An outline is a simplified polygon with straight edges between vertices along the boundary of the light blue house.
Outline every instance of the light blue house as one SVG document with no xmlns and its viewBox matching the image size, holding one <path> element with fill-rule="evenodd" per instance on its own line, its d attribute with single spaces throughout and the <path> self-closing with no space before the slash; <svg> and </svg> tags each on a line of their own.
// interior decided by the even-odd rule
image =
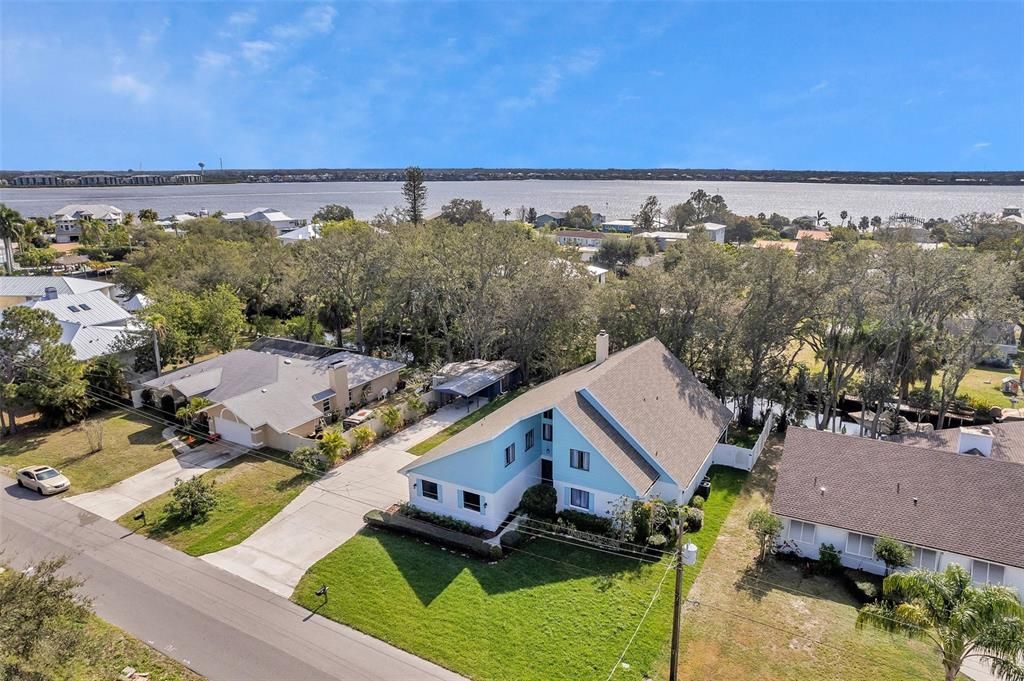
<svg viewBox="0 0 1024 681">
<path fill-rule="evenodd" d="M 609 356 L 607 334 L 598 334 L 596 361 L 529 390 L 400 470 L 409 478 L 409 501 L 423 510 L 448 515 L 494 531 L 519 504 L 524 489 L 541 482 L 555 486 L 559 510 L 574 509 L 604 516 L 620 497 L 689 500 L 713 461 L 713 453 L 732 417 L 732 411 L 720 403 L 659 341 L 653 338 Z"/>
</svg>

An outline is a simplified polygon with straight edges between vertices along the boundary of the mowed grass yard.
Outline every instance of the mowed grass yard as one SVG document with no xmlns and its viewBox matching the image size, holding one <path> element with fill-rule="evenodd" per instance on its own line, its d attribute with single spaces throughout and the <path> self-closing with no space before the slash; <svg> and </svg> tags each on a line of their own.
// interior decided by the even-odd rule
<svg viewBox="0 0 1024 681">
<path fill-rule="evenodd" d="M 426 453 L 450 438 L 483 418 L 525 391 L 527 387 L 520 387 L 496 399 L 452 424 L 443 430 L 415 445 L 407 450 L 410 453 L 418 456 Z"/>
<path fill-rule="evenodd" d="M 0 439 L 0 467 L 10 476 L 19 468 L 30 465 L 50 465 L 60 470 L 71 479 L 71 494 L 86 492 L 106 487 L 170 458 L 173 454 L 173 448 L 164 442 L 161 433 L 163 427 L 143 418 L 118 411 L 111 411 L 95 415 L 90 418 L 103 423 L 103 450 L 89 454 L 89 444 L 84 431 L 78 426 L 50 430 L 37 428 L 31 425 L 20 426 L 17 435 Z"/>
<path fill-rule="evenodd" d="M 1019 370 L 1015 368 L 997 368 L 979 365 L 970 369 L 960 385 L 957 395 L 966 395 L 989 406 L 997 406 L 1005 408 L 1011 408 L 1012 404 L 1008 396 L 1001 392 L 1001 379 L 1006 376 L 1019 376 Z M 813 350 L 805 346 L 799 352 L 796 357 L 796 362 L 806 364 L 812 374 L 822 371 L 823 366 L 814 356 Z M 941 374 L 937 374 L 933 380 L 933 387 L 938 390 L 940 386 Z M 923 388 L 924 384 L 920 383 L 913 387 Z"/>
<path fill-rule="evenodd" d="M 926 644 L 870 629 L 858 631 L 854 626 L 858 607 L 838 581 L 821 577 L 805 578 L 798 566 L 770 560 L 761 572 L 756 567 L 757 542 L 746 527 L 746 516 L 752 509 L 767 505 L 774 485 L 775 467 L 781 451 L 779 439 L 771 440 L 729 515 L 689 597 L 701 605 L 688 604 L 683 615 L 679 679 L 691 681 L 722 679 L 773 681 L 864 681 L 906 681 L 942 679 L 943 673 L 937 656 Z M 668 657 L 662 659 L 654 678 L 667 678 Z"/>
<path fill-rule="evenodd" d="M 107 681 L 118 678 L 125 667 L 130 666 L 141 672 L 149 672 L 149 681 L 202 681 L 202 677 L 181 664 L 97 617 L 92 617 L 87 627 L 87 644 L 67 664 L 68 677 L 73 681 Z"/>
<path fill-rule="evenodd" d="M 167 515 L 164 509 L 172 499 L 172 492 L 167 492 L 137 507 L 117 520 L 120 524 L 191 555 L 198 556 L 233 546 L 243 541 L 270 520 L 315 479 L 290 465 L 246 454 L 202 475 L 205 479 L 215 481 L 219 504 L 204 520 L 190 523 L 181 523 Z M 132 518 L 141 511 L 146 511 L 147 525 Z"/>
<path fill-rule="evenodd" d="M 547 540 L 534 540 L 501 561 L 487 563 L 408 537 L 366 529 L 313 566 L 297 587 L 293 599 L 302 605 L 474 679 L 575 681 L 606 678 L 632 635 L 663 577 L 663 589 L 624 658 L 629 667 L 616 670 L 615 679 L 639 681 L 664 654 L 671 627 L 673 575 L 667 572 L 668 558 L 654 565 Z M 741 470 L 712 468 L 713 492 L 707 504 L 703 530 L 689 536 L 707 556 L 747 474 Z M 327 603 L 314 593 L 324 582 L 330 586 Z M 686 569 L 687 589 L 701 567 Z"/>
</svg>

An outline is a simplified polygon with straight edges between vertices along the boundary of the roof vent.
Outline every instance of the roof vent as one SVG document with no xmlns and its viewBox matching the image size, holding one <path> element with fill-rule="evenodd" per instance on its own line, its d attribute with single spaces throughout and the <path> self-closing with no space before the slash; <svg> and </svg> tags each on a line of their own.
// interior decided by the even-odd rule
<svg viewBox="0 0 1024 681">
<path fill-rule="evenodd" d="M 293 361 L 289 358 L 285 358 L 283 361 L 284 364 L 290 365 L 292 362 Z"/>
<path fill-rule="evenodd" d="M 914 506 L 917 506 L 918 504 L 918 498 L 914 496 L 913 501 Z"/>
<path fill-rule="evenodd" d="M 826 491 L 826 488 L 823 486 L 819 488 L 819 489 L 821 496 L 824 496 Z"/>
<path fill-rule="evenodd" d="M 899 494 L 900 492 L 900 484 L 901 483 L 897 482 L 896 489 L 896 493 Z"/>
<path fill-rule="evenodd" d="M 261 393 L 267 393 L 267 389 L 265 388 L 261 388 Z"/>
</svg>

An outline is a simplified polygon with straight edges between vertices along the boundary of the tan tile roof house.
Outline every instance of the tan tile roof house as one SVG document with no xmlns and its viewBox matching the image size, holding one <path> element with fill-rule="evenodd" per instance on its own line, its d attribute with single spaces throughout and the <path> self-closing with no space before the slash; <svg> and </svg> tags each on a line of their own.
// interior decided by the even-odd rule
<svg viewBox="0 0 1024 681">
<path fill-rule="evenodd" d="M 950 429 L 927 437 L 914 437 L 914 445 L 843 435 L 792 427 L 787 433 L 772 505 L 773 511 L 787 521 L 783 539 L 795 545 L 802 554 L 815 558 L 821 543 L 831 543 L 842 552 L 843 564 L 881 574 L 885 567 L 873 557 L 874 538 L 885 534 L 913 547 L 913 566 L 934 570 L 951 563 L 961 563 L 979 582 L 998 582 L 1024 588 L 1024 465 L 1014 460 L 1020 443 L 1003 442 L 999 456 L 991 446 L 991 432 L 981 428 Z M 1024 430 L 1015 427 L 1004 439 L 1024 434 Z"/>
</svg>

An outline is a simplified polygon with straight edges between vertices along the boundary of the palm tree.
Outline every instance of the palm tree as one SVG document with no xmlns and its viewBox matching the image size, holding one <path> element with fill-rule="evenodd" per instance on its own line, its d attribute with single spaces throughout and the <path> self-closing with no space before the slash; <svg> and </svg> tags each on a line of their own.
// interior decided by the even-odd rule
<svg viewBox="0 0 1024 681">
<path fill-rule="evenodd" d="M 13 274 L 13 267 L 14 263 L 12 242 L 21 239 L 23 233 L 24 227 L 23 219 L 19 212 L 0 203 L 0 239 L 2 239 L 5 259 L 4 262 L 7 275 Z"/>
<path fill-rule="evenodd" d="M 997 677 L 1011 681 L 1024 681 L 1024 607 L 1013 589 L 999 585 L 974 586 L 966 569 L 953 563 L 942 573 L 919 570 L 895 573 L 886 577 L 883 583 L 884 601 L 864 606 L 858 614 L 856 625 L 858 629 L 869 626 L 933 643 L 942 657 L 946 681 L 955 680 L 965 660 L 973 656 L 989 663 Z"/>
<path fill-rule="evenodd" d="M 510 208 L 505 208 L 503 212 L 504 218 L 505 216 L 505 221 L 507 222 L 512 212 Z"/>
<path fill-rule="evenodd" d="M 844 227 L 848 216 L 848 212 L 846 210 L 842 210 L 841 212 L 840 210 L 841 225 Z"/>
<path fill-rule="evenodd" d="M 816 214 L 815 221 L 815 226 L 817 227 L 821 225 L 826 219 L 824 212 L 819 210 Z"/>
</svg>

